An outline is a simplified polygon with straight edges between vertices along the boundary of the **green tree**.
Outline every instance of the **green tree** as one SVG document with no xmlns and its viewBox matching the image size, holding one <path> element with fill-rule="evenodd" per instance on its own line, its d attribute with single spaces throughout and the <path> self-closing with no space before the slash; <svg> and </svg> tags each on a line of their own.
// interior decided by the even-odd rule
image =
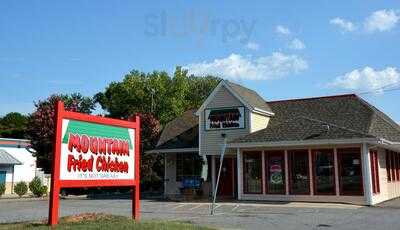
<svg viewBox="0 0 400 230">
<path fill-rule="evenodd" d="M 37 151 L 35 155 L 37 157 L 38 165 L 43 168 L 46 172 L 50 172 L 53 150 L 53 141 L 55 125 L 55 105 L 57 101 L 61 100 L 64 102 L 66 110 L 90 114 L 95 107 L 95 104 L 91 98 L 82 96 L 81 94 L 76 93 L 69 95 L 64 94 L 56 95 L 52 95 L 45 100 L 35 102 L 35 111 L 29 116 L 27 128 L 27 134 L 31 141 L 32 147 Z"/>
<path fill-rule="evenodd" d="M 17 112 L 13 112 L 6 114 L 4 117 L 0 118 L 0 137 L 11 138 L 24 138 L 26 135 L 26 130 L 27 120 L 28 120 L 27 116 L 21 114 Z"/>
<path fill-rule="evenodd" d="M 102 92 L 96 94 L 95 99 L 105 111 L 107 111 L 110 117 L 121 118 L 126 118 L 133 114 L 138 112 L 143 113 L 152 113 L 160 122 L 162 127 L 168 122 L 180 115 L 186 110 L 199 107 L 213 89 L 218 83 L 220 79 L 215 77 L 210 76 L 202 77 L 190 76 L 187 71 L 182 69 L 181 67 L 177 67 L 172 78 L 165 72 L 159 72 L 145 73 L 137 71 L 133 71 L 126 75 L 122 82 L 113 82 Z"/>
<path fill-rule="evenodd" d="M 137 71 L 133 71 L 127 74 L 121 82 L 112 82 L 104 91 L 95 95 L 95 99 L 108 114 L 110 117 L 126 119 L 133 114 L 139 113 L 142 119 L 142 131 L 141 172 L 142 183 L 149 185 L 159 181 L 157 174 L 163 174 L 160 170 L 162 167 L 161 157 L 155 154 L 145 154 L 146 150 L 153 149 L 156 145 L 160 130 L 160 126 L 162 127 L 171 120 L 180 115 L 186 110 L 199 107 L 218 83 L 220 79 L 212 76 L 198 77 L 189 75 L 188 72 L 180 67 L 177 67 L 172 78 L 165 72 L 159 72 L 145 73 Z"/>
</svg>

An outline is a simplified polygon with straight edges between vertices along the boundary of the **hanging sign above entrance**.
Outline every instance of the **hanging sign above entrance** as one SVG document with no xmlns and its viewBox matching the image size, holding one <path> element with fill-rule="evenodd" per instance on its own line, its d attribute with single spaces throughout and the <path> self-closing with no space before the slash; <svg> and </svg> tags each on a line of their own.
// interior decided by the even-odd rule
<svg viewBox="0 0 400 230">
<path fill-rule="evenodd" d="M 245 127 L 244 123 L 245 119 L 244 118 L 245 114 L 244 111 L 245 111 L 244 107 L 232 107 L 230 108 L 205 109 L 205 118 L 206 120 L 205 125 L 206 125 L 205 129 L 208 130 L 235 129 L 240 129 Z"/>
</svg>

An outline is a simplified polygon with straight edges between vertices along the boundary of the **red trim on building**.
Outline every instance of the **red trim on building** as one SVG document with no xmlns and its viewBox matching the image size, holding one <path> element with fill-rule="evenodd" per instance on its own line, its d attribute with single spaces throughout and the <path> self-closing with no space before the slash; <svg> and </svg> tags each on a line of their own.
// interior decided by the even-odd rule
<svg viewBox="0 0 400 230">
<path fill-rule="evenodd" d="M 375 150 L 371 150 L 370 152 L 371 172 L 372 184 L 372 188 L 373 194 L 378 194 L 380 193 L 379 174 L 379 165 L 378 160 L 379 160 L 378 156 L 378 152 Z"/>
</svg>

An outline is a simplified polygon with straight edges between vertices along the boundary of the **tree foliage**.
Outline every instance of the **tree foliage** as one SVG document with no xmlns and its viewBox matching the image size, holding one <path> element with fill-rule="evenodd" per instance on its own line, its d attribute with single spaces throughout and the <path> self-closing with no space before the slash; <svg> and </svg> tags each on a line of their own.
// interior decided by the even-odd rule
<svg viewBox="0 0 400 230">
<path fill-rule="evenodd" d="M 146 184 L 151 182 L 160 181 L 158 175 L 162 175 L 163 169 L 162 157 L 155 154 L 145 154 L 145 151 L 153 149 L 156 145 L 161 129 L 159 128 L 189 109 L 198 108 L 211 92 L 218 83 L 220 79 L 212 76 L 200 77 L 189 75 L 187 71 L 177 67 L 172 77 L 165 72 L 159 72 L 145 73 L 137 71 L 133 71 L 126 75 L 121 82 L 113 82 L 102 92 L 96 94 L 94 98 L 108 114 L 110 117 L 126 119 L 133 114 L 138 113 L 142 119 L 142 133 L 141 170 L 141 181 Z"/>
<path fill-rule="evenodd" d="M 102 92 L 96 94 L 95 99 L 100 104 L 103 109 L 109 113 L 109 116 L 117 118 L 126 118 L 137 112 L 144 113 L 150 113 L 154 114 L 155 118 L 159 120 L 162 126 L 171 120 L 180 115 L 186 110 L 199 107 L 219 81 L 219 79 L 211 76 L 199 77 L 188 75 L 187 71 L 177 67 L 172 78 L 165 72 L 159 72 L 145 73 L 137 71 L 133 71 L 126 75 L 122 82 L 113 82 Z"/>
<path fill-rule="evenodd" d="M 158 140 L 160 132 L 161 127 L 159 121 L 150 113 L 136 113 L 140 117 L 141 123 L 141 150 L 147 150 L 153 148 L 156 144 Z M 141 161 L 140 167 L 141 179 L 141 183 L 150 183 L 154 181 L 158 181 L 161 179 L 158 175 L 161 173 L 163 173 L 156 169 L 162 169 L 161 165 L 159 165 L 159 160 L 160 156 L 153 154 L 144 153 L 144 151 L 142 151 L 140 162 Z"/>
<path fill-rule="evenodd" d="M 27 134 L 31 141 L 32 146 L 36 151 L 35 157 L 37 157 L 38 165 L 43 168 L 47 172 L 49 172 L 51 168 L 52 155 L 53 151 L 53 143 L 55 124 L 55 105 L 57 101 L 61 100 L 64 102 L 66 110 L 90 114 L 95 107 L 95 104 L 91 97 L 85 97 L 78 93 L 68 95 L 64 94 L 52 95 L 45 100 L 41 100 L 35 103 L 35 111 L 29 116 L 27 128 Z"/>
<path fill-rule="evenodd" d="M 28 120 L 27 116 L 21 114 L 17 112 L 13 112 L 6 114 L 4 117 L 0 118 L 0 137 L 11 138 L 25 138 L 26 129 L 27 121 Z"/>
</svg>

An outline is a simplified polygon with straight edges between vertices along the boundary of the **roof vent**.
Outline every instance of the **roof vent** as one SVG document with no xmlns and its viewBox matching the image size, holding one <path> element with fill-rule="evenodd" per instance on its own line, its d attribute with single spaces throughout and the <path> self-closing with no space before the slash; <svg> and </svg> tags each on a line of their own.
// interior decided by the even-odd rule
<svg viewBox="0 0 400 230">
<path fill-rule="evenodd" d="M 323 124 L 322 126 L 324 130 L 328 132 L 329 130 L 330 132 L 330 125 L 326 124 Z"/>
</svg>

